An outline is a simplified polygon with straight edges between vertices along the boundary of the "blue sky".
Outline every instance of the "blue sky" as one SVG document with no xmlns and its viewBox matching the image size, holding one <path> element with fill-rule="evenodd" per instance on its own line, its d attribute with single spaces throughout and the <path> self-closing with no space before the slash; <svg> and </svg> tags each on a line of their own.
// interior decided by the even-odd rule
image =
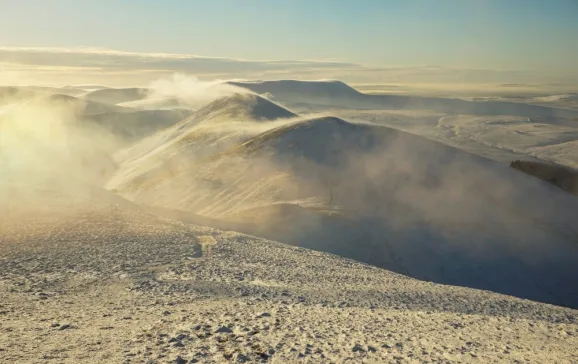
<svg viewBox="0 0 578 364">
<path fill-rule="evenodd" d="M 0 46 L 59 47 L 89 46 L 140 52 L 165 52 L 236 58 L 293 60 L 308 59 L 335 59 L 372 65 L 430 65 L 492 69 L 578 69 L 578 0 L 401 0 L 397 1 L 379 0 L 247 0 L 243 1 L 227 0 L 188 1 L 170 0 L 49 0 L 0 0 Z"/>
<path fill-rule="evenodd" d="M 578 85 L 578 0 L 254 0 L 0 0 L 0 84 L 46 84 L 82 82 L 100 82 L 104 79 L 121 84 L 143 84 L 177 72 L 196 76 L 202 79 L 273 79 L 286 78 L 315 79 L 330 78 L 358 84 L 397 84 L 404 83 L 465 85 L 476 83 L 480 84 L 571 85 Z"/>
</svg>

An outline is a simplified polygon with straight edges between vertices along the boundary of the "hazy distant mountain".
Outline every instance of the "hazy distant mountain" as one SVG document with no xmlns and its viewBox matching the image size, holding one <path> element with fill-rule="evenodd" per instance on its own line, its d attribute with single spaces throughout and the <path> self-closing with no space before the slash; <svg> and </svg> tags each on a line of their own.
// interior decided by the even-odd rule
<svg viewBox="0 0 578 364">
<path fill-rule="evenodd" d="M 55 94 L 74 96 L 84 93 L 85 91 L 81 89 L 71 88 L 41 87 L 31 86 L 0 86 L 0 106 L 4 103 L 17 102 L 21 102 L 40 97 L 44 97 Z"/>
<path fill-rule="evenodd" d="M 110 88 L 110 87 L 104 85 L 96 84 L 77 84 L 75 85 L 69 85 L 62 88 L 63 89 L 78 89 L 86 91 L 91 91 Z"/>
<path fill-rule="evenodd" d="M 191 111 L 184 109 L 150 110 L 137 110 L 130 108 L 102 102 L 87 100 L 72 96 L 60 94 L 52 94 L 43 96 L 31 98 L 26 103 L 13 105 L 13 109 L 35 107 L 46 111 L 53 107 L 70 112 L 77 122 L 86 122 L 103 130 L 111 133 L 121 141 L 126 144 L 173 125 L 190 116 Z"/>
<path fill-rule="evenodd" d="M 571 118 L 578 117 L 578 111 L 510 102 L 494 101 L 469 101 L 458 99 L 397 95 L 373 95 L 361 93 L 341 81 L 311 81 L 281 80 L 279 81 L 242 82 L 228 82 L 229 84 L 247 89 L 260 94 L 268 93 L 277 101 L 290 105 L 305 106 L 310 105 L 317 108 L 321 105 L 337 108 L 368 109 L 393 109 L 416 110 L 429 110 L 453 114 L 494 115 L 514 115 L 530 117 L 552 117 Z"/>
<path fill-rule="evenodd" d="M 191 114 L 186 110 L 139 110 L 141 111 L 121 112 L 112 112 L 95 115 L 91 115 L 88 119 L 103 127 L 124 138 L 128 142 L 133 142 L 137 140 L 148 136 L 160 130 L 162 130 L 175 124 L 189 116 Z"/>
<path fill-rule="evenodd" d="M 60 94 L 54 94 L 47 96 L 49 102 L 62 106 L 66 106 L 85 116 L 113 112 L 129 112 L 131 109 L 95 101 L 87 100 L 72 96 Z"/>
<path fill-rule="evenodd" d="M 141 100 L 147 97 L 148 90 L 144 88 L 104 88 L 91 91 L 83 95 L 83 99 L 101 102 L 111 104 L 116 104 Z"/>
<path fill-rule="evenodd" d="M 244 82 L 232 81 L 228 82 L 228 84 L 247 89 L 260 94 L 268 93 L 283 99 L 306 100 L 311 97 L 315 98 L 308 100 L 312 102 L 319 99 L 328 101 L 340 99 L 354 99 L 364 94 L 359 92 L 352 87 L 340 81 L 329 80 L 327 81 L 311 81 L 289 80 L 278 80 L 274 81 L 248 81 Z"/>
<path fill-rule="evenodd" d="M 179 109 L 191 109 L 187 102 L 183 100 L 176 97 L 165 97 L 163 98 L 147 98 L 133 101 L 125 102 L 118 104 L 120 106 L 129 107 L 140 110 Z"/>
</svg>

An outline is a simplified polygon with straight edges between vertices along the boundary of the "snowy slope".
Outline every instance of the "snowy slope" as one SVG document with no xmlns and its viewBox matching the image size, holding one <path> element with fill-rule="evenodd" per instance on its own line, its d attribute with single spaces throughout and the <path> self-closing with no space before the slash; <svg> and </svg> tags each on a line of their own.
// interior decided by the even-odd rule
<svg viewBox="0 0 578 364">
<path fill-rule="evenodd" d="M 263 131 L 284 122 L 284 119 L 295 117 L 296 115 L 280 106 L 259 96 L 250 94 L 236 94 L 215 100 L 195 112 L 191 116 L 172 126 L 138 142 L 116 154 L 116 159 L 120 164 L 119 170 L 106 186 L 112 189 L 120 189 L 135 182 L 135 179 L 146 179 L 144 176 L 156 173 L 165 173 L 172 174 L 172 171 L 197 160 L 207 158 L 225 149 L 235 145 Z"/>
<path fill-rule="evenodd" d="M 139 110 L 124 112 L 107 112 L 86 116 L 86 120 L 107 130 L 119 137 L 123 139 L 123 146 L 129 145 L 158 131 L 163 130 L 176 124 L 191 115 L 191 112 L 185 109 L 170 109 L 162 110 Z"/>
<path fill-rule="evenodd" d="M 578 149 L 573 148 L 571 152 L 564 153 L 563 150 L 571 146 L 578 138 L 578 122 L 573 125 L 558 125 L 554 122 L 547 120 L 534 121 L 518 117 L 484 117 L 457 116 L 440 118 L 437 127 L 439 137 L 463 143 L 466 138 L 468 143 L 482 144 L 497 149 L 507 149 L 521 154 L 532 155 L 546 160 L 559 161 L 571 167 L 578 166 Z"/>
<path fill-rule="evenodd" d="M 122 362 L 127 360 L 164 362 L 177 360 L 216 361 L 257 361 L 266 359 L 274 363 L 310 360 L 315 362 L 372 361 L 477 361 L 492 362 L 517 360 L 573 362 L 576 358 L 575 347 L 578 342 L 578 312 L 574 310 L 523 300 L 488 292 L 424 282 L 332 255 L 294 247 L 241 234 L 194 226 L 152 215 L 125 201 L 98 189 L 78 185 L 63 191 L 47 185 L 42 190 L 14 185 L 20 203 L 0 204 L 0 225 L 3 235 L 0 245 L 0 292 L 2 299 L 0 362 L 26 362 L 51 359 L 64 363 L 88 361 Z M 44 203 L 27 206 L 26 201 Z"/>
<path fill-rule="evenodd" d="M 199 109 L 195 114 L 195 118 L 199 120 L 199 122 L 218 121 L 251 120 L 256 121 L 269 121 L 279 119 L 295 117 L 296 115 L 283 107 L 258 95 L 237 93 L 226 97 L 220 98 Z"/>
<path fill-rule="evenodd" d="M 206 216 L 245 224 L 245 231 L 278 240 L 342 255 L 426 280 L 486 289 L 532 299 L 577 307 L 578 291 L 566 283 L 577 280 L 578 272 L 574 263 L 578 257 L 577 232 L 573 226 L 578 208 L 578 201 L 553 187 L 495 163 L 422 138 L 387 128 L 349 123 L 337 118 L 325 117 L 287 124 L 265 132 L 208 160 L 187 162 L 167 173 L 154 171 L 118 189 L 124 196 L 139 203 L 189 211 Z"/>
<path fill-rule="evenodd" d="M 448 115 L 443 113 L 421 112 L 411 110 L 405 111 L 361 110 L 331 110 L 332 113 L 349 120 L 387 126 L 423 136 L 506 164 L 516 159 L 539 160 L 555 162 L 575 169 L 578 164 L 578 149 L 575 142 L 578 136 L 578 122 L 567 119 L 553 118 L 527 117 L 503 115 L 498 116 L 454 115 Z"/>
</svg>

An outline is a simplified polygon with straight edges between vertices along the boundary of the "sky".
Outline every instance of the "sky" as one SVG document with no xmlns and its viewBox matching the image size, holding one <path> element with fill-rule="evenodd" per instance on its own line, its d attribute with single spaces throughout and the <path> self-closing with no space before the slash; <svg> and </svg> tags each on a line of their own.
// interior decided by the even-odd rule
<svg viewBox="0 0 578 364">
<path fill-rule="evenodd" d="M 160 53 L 202 57 L 205 63 L 198 71 L 199 61 L 184 71 L 215 75 L 230 73 L 241 77 L 250 64 L 261 72 L 270 72 L 274 61 L 304 62 L 300 68 L 318 69 L 363 67 L 364 69 L 436 66 L 448 69 L 467 69 L 506 72 L 578 73 L 578 0 L 293 0 L 289 1 L 275 0 L 137 0 L 0 0 L 0 61 L 7 67 L 25 69 L 34 65 L 40 67 L 101 67 L 116 63 L 110 60 L 113 52 L 108 52 L 109 59 L 95 64 L 78 60 L 78 47 L 111 51 L 131 53 L 133 58 L 141 58 Z M 219 57 L 220 66 L 213 69 L 207 66 L 212 57 Z M 237 71 L 235 61 L 244 60 Z M 223 60 L 232 61 L 224 69 Z M 273 67 L 278 74 L 280 67 Z"/>
</svg>

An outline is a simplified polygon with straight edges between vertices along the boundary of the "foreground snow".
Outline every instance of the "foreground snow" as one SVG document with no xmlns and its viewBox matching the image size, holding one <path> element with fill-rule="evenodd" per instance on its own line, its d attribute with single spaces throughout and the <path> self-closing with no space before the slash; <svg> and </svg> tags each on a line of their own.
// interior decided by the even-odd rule
<svg viewBox="0 0 578 364">
<path fill-rule="evenodd" d="M 58 194 L 49 211 L 23 210 L 21 205 L 2 210 L 1 229 L 5 233 L 0 248 L 0 296 L 0 362 L 49 362 L 170 363 L 180 357 L 187 362 L 265 361 L 276 362 L 308 361 L 313 362 L 421 362 L 434 360 L 445 362 L 501 362 L 505 361 L 570 362 L 578 360 L 578 311 L 482 291 L 423 282 L 339 257 L 231 232 L 194 226 L 153 216 L 122 200 L 94 190 L 89 198 L 81 197 L 65 203 Z"/>
</svg>

